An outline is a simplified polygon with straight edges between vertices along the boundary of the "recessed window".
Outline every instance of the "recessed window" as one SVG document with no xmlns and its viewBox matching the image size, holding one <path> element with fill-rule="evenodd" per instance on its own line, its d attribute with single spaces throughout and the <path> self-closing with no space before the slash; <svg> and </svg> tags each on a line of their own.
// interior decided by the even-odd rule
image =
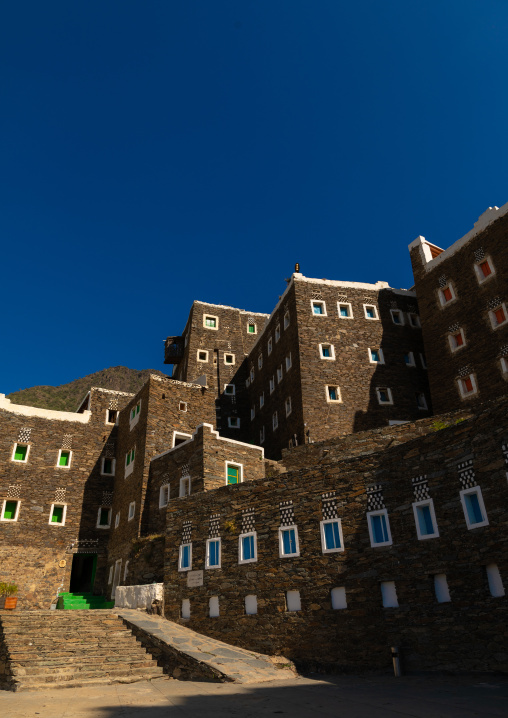
<svg viewBox="0 0 508 718">
<path fill-rule="evenodd" d="M 240 419 L 237 417 L 228 417 L 228 427 L 231 428 L 239 429 L 240 427 Z"/>
<path fill-rule="evenodd" d="M 179 410 L 183 412 L 187 412 L 187 402 L 179 402 Z"/>
<path fill-rule="evenodd" d="M 20 501 L 7 499 L 3 501 L 1 516 L 0 519 L 2 521 L 17 521 L 19 513 L 20 505 Z"/>
<path fill-rule="evenodd" d="M 190 495 L 191 491 L 191 480 L 190 476 L 185 476 L 180 479 L 179 492 L 179 497 L 184 497 Z"/>
<path fill-rule="evenodd" d="M 96 528 L 105 529 L 109 529 L 111 524 L 112 509 L 108 507 L 100 507 L 98 510 Z"/>
<path fill-rule="evenodd" d="M 495 563 L 492 563 L 485 566 L 489 589 L 491 596 L 496 597 L 501 597 L 505 595 L 505 591 L 499 569 Z"/>
<path fill-rule="evenodd" d="M 275 329 L 275 342 L 277 343 L 280 339 L 281 332 L 280 325 L 278 324 Z"/>
<path fill-rule="evenodd" d="M 368 304 L 365 304 L 363 305 L 364 311 L 364 315 L 366 319 L 371 320 L 379 320 L 377 308 L 375 305 Z"/>
<path fill-rule="evenodd" d="M 272 418 L 272 429 L 275 431 L 278 427 L 278 413 L 277 411 L 273 413 Z"/>
<path fill-rule="evenodd" d="M 475 377 L 472 373 L 468 376 L 462 377 L 457 380 L 460 393 L 463 398 L 477 394 L 478 391 Z"/>
<path fill-rule="evenodd" d="M 336 587 L 331 589 L 331 599 L 332 609 L 336 610 L 347 609 L 346 591 L 344 587 Z"/>
<path fill-rule="evenodd" d="M 221 568 L 221 538 L 214 538 L 212 539 L 208 539 L 206 543 L 206 564 L 205 562 L 206 569 Z"/>
<path fill-rule="evenodd" d="M 376 392 L 379 404 L 384 405 L 389 405 L 393 404 L 393 400 L 392 393 L 391 389 L 387 387 L 376 387 Z"/>
<path fill-rule="evenodd" d="M 245 611 L 246 615 L 254 615 L 258 613 L 257 600 L 257 595 L 246 595 L 245 598 Z"/>
<path fill-rule="evenodd" d="M 384 356 L 383 352 L 381 348 L 373 349 L 368 347 L 369 362 L 373 364 L 384 364 Z"/>
<path fill-rule="evenodd" d="M 263 425 L 260 430 L 260 444 L 264 443 L 265 439 L 265 428 Z"/>
<path fill-rule="evenodd" d="M 468 530 L 469 529 L 478 528 L 489 524 L 480 487 L 477 486 L 470 489 L 466 489 L 460 492 L 460 497 Z"/>
<path fill-rule="evenodd" d="M 30 445 L 26 444 L 16 443 L 14 446 L 12 457 L 12 461 L 23 463 L 27 462 L 30 449 Z"/>
<path fill-rule="evenodd" d="M 508 322 L 508 315 L 506 305 L 502 302 L 496 309 L 489 311 L 489 315 L 491 323 L 493 329 L 497 329 L 504 325 Z"/>
<path fill-rule="evenodd" d="M 335 360 L 335 356 L 334 345 L 330 344 L 319 344 L 320 359 L 331 360 Z"/>
<path fill-rule="evenodd" d="M 134 518 L 135 514 L 135 508 L 136 504 L 135 502 L 131 502 L 129 505 L 128 512 L 128 521 L 130 521 Z"/>
<path fill-rule="evenodd" d="M 279 383 L 282 381 L 283 377 L 283 368 L 281 364 L 277 369 L 277 382 Z"/>
<path fill-rule="evenodd" d="M 227 384 L 225 385 L 224 386 L 224 393 L 225 395 L 234 396 L 236 392 L 235 391 L 235 385 L 233 384 Z"/>
<path fill-rule="evenodd" d="M 232 353 L 224 353 L 224 363 L 227 365 L 231 365 L 235 364 L 235 355 Z"/>
<path fill-rule="evenodd" d="M 344 551 L 342 532 L 341 521 L 340 519 L 332 519 L 328 520 L 320 521 L 320 526 L 322 550 L 323 553 L 331 553 Z"/>
<path fill-rule="evenodd" d="M 461 328 L 456 331 L 450 333 L 448 336 L 449 343 L 451 351 L 454 352 L 466 345 L 464 332 L 462 328 Z"/>
<path fill-rule="evenodd" d="M 325 302 L 322 301 L 312 300 L 311 305 L 312 314 L 315 316 L 327 316 L 326 307 Z"/>
<path fill-rule="evenodd" d="M 353 314 L 352 307 L 351 303 L 338 302 L 338 314 L 340 318 L 353 318 Z"/>
<path fill-rule="evenodd" d="M 190 439 L 192 439 L 192 435 L 190 434 L 182 433 L 174 431 L 173 433 L 172 442 L 172 446 L 173 448 L 182 444 L 186 442 Z"/>
<path fill-rule="evenodd" d="M 264 392 L 260 394 L 259 399 L 259 406 L 261 409 L 264 405 L 265 400 L 264 396 Z"/>
<path fill-rule="evenodd" d="M 490 257 L 486 257 L 481 261 L 475 264 L 474 267 L 478 282 L 482 284 L 489 279 L 495 275 L 495 271 L 493 263 Z"/>
<path fill-rule="evenodd" d="M 445 603 L 451 601 L 446 575 L 443 573 L 439 574 L 435 574 L 433 577 L 434 583 L 434 588 L 436 599 L 438 603 Z"/>
<path fill-rule="evenodd" d="M 367 513 L 368 524 L 371 546 L 375 547 L 391 545 L 392 543 L 388 514 L 386 509 L 376 511 Z"/>
<path fill-rule="evenodd" d="M 421 327 L 421 324 L 419 315 L 413 312 L 409 312 L 408 315 L 409 322 L 410 326 L 414 328 L 418 328 Z"/>
<path fill-rule="evenodd" d="M 286 608 L 288 612 L 296 612 L 301 610 L 301 603 L 300 592 L 296 590 L 291 591 L 286 591 Z"/>
<path fill-rule="evenodd" d="M 257 535 L 255 531 L 239 535 L 239 563 L 241 564 L 255 562 L 257 561 Z"/>
<path fill-rule="evenodd" d="M 341 403 L 342 399 L 341 398 L 341 394 L 340 387 L 333 385 L 329 385 L 325 387 L 326 397 L 327 403 Z"/>
<path fill-rule="evenodd" d="M 208 362 L 209 360 L 209 352 L 206 350 L 198 350 L 197 353 L 197 361 L 200 362 Z"/>
<path fill-rule="evenodd" d="M 192 543 L 181 544 L 179 550 L 179 560 L 178 571 L 187 571 L 191 570 L 192 566 Z"/>
<path fill-rule="evenodd" d="M 135 449 L 134 447 L 126 454 L 125 463 L 125 477 L 129 476 L 132 472 L 134 467 L 135 455 Z"/>
<path fill-rule="evenodd" d="M 298 532 L 298 528 L 295 525 L 291 526 L 279 527 L 279 557 L 294 557 L 300 555 L 299 549 Z"/>
<path fill-rule="evenodd" d="M 258 369 L 261 369 L 263 365 L 263 356 L 261 353 L 258 357 Z"/>
<path fill-rule="evenodd" d="M 428 408 L 426 397 L 424 393 L 422 392 L 417 392 L 415 395 L 417 408 L 420 410 L 427 410 Z"/>
<path fill-rule="evenodd" d="M 416 367 L 416 365 L 415 361 L 414 354 L 413 352 L 406 352 L 404 355 L 404 361 L 406 366 L 409 367 Z"/>
<path fill-rule="evenodd" d="M 120 521 L 120 512 L 117 512 L 115 516 L 115 529 L 118 528 Z"/>
<path fill-rule="evenodd" d="M 251 406 L 250 417 L 251 421 L 254 420 L 255 416 L 255 405 Z"/>
<path fill-rule="evenodd" d="M 250 372 L 250 378 L 251 384 L 254 381 L 255 375 L 254 367 L 251 367 Z"/>
<path fill-rule="evenodd" d="M 500 362 L 501 367 L 501 371 L 503 375 L 508 375 L 508 359 L 505 357 L 501 357 Z"/>
<path fill-rule="evenodd" d="M 448 284 L 438 290 L 439 298 L 441 306 L 443 307 L 453 302 L 456 298 L 455 292 L 453 287 L 451 283 Z"/>
<path fill-rule="evenodd" d="M 181 618 L 184 619 L 189 619 L 191 615 L 190 600 L 191 599 L 184 599 L 182 600 L 181 609 Z"/>
<path fill-rule="evenodd" d="M 65 525 L 66 512 L 67 506 L 64 504 L 52 504 L 51 506 L 49 524 L 54 525 Z"/>
<path fill-rule="evenodd" d="M 286 356 L 285 361 L 286 373 L 292 366 L 292 358 L 291 351 L 288 356 Z"/>
<path fill-rule="evenodd" d="M 118 410 L 111 409 L 107 409 L 106 412 L 106 422 L 104 423 L 108 424 L 113 425 L 117 423 L 119 413 Z"/>
<path fill-rule="evenodd" d="M 439 537 L 439 532 L 437 527 L 437 523 L 435 515 L 433 501 L 432 499 L 412 503 L 418 539 L 422 540 Z"/>
<path fill-rule="evenodd" d="M 388 608 L 396 608 L 399 606 L 395 583 L 394 581 L 385 581 L 380 583 L 381 594 L 382 598 L 382 603 L 383 607 Z"/>
<path fill-rule="evenodd" d="M 239 484 L 242 480 L 242 465 L 226 462 L 226 485 Z"/>
<path fill-rule="evenodd" d="M 290 316 L 289 312 L 284 313 L 283 324 L 284 330 L 285 330 L 289 327 L 290 323 Z"/>
<path fill-rule="evenodd" d="M 267 352 L 269 356 L 272 352 L 273 346 L 273 342 L 271 336 L 268 340 L 267 345 Z"/>
<path fill-rule="evenodd" d="M 255 323 L 253 322 L 249 322 L 247 325 L 247 332 L 250 334 L 256 334 L 257 332 L 257 328 Z"/>
<path fill-rule="evenodd" d="M 113 573 L 114 567 L 113 564 L 110 568 L 109 572 L 108 581 L 108 585 L 112 583 L 113 577 Z"/>
<path fill-rule="evenodd" d="M 269 381 L 269 392 L 271 395 L 274 391 L 275 387 L 275 380 L 273 376 Z"/>
<path fill-rule="evenodd" d="M 66 450 L 60 449 L 58 455 L 56 467 L 61 468 L 70 468 L 71 464 L 72 457 L 72 453 L 70 450 Z"/>
<path fill-rule="evenodd" d="M 404 325 L 404 316 L 402 311 L 397 309 L 391 309 L 390 311 L 392 319 L 392 321 L 395 325 L 402 326 Z"/>
<path fill-rule="evenodd" d="M 420 361 L 423 369 L 426 370 L 427 368 L 426 359 L 424 354 L 422 353 L 420 353 Z"/>
<path fill-rule="evenodd" d="M 159 494 L 159 508 L 163 508 L 168 506 L 170 497 L 170 484 L 165 484 L 160 487 Z"/>
<path fill-rule="evenodd" d="M 287 417 L 291 414 L 292 408 L 291 397 L 287 397 L 285 403 L 285 409 L 286 417 Z"/>
<path fill-rule="evenodd" d="M 101 475 L 110 476 L 114 476 L 116 467 L 116 459 L 108 457 L 102 457 L 101 462 Z"/>
<path fill-rule="evenodd" d="M 130 426 L 130 430 L 131 429 L 138 423 L 140 414 L 141 402 L 142 401 L 138 401 L 136 405 L 131 409 L 129 417 Z"/>
<path fill-rule="evenodd" d="M 204 316 L 203 314 L 203 326 L 208 329 L 217 330 L 218 328 L 219 321 L 217 316 L 205 314 Z"/>
</svg>

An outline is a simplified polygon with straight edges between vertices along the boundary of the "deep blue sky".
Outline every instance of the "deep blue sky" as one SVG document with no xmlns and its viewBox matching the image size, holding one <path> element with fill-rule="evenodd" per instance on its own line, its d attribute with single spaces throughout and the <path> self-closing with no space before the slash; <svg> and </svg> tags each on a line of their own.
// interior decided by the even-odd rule
<svg viewBox="0 0 508 718">
<path fill-rule="evenodd" d="M 193 298 L 270 312 L 297 260 L 306 276 L 373 282 L 382 279 L 397 287 L 413 284 L 407 246 L 419 233 L 445 247 L 467 232 L 486 207 L 508 201 L 508 65 L 508 2 L 502 0 L 140 0 L 20 0 L 3 4 L 0 16 L 0 190 L 2 346 L 0 357 L 0 393 L 38 384 L 60 384 L 112 365 L 170 370 L 162 364 L 164 336 L 181 332 Z"/>
</svg>

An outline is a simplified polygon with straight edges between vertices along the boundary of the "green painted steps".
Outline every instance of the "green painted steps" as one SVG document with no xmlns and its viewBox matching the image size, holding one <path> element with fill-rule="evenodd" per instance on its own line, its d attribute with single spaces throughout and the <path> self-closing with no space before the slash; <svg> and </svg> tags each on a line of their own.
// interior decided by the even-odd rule
<svg viewBox="0 0 508 718">
<path fill-rule="evenodd" d="M 98 609 L 110 609 L 114 607 L 114 601 L 107 601 L 104 596 L 99 596 L 88 593 L 71 593 L 67 592 L 59 594 L 57 609 L 64 610 L 75 610 Z"/>
</svg>

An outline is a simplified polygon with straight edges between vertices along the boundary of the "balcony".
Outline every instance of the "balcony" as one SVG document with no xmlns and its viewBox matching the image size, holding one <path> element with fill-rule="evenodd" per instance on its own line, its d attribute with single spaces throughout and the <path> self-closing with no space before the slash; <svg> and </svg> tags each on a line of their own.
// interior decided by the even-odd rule
<svg viewBox="0 0 508 718">
<path fill-rule="evenodd" d="M 179 336 L 175 336 L 171 337 L 168 337 L 165 342 L 165 353 L 164 364 L 176 364 L 183 358 L 184 354 L 184 342 L 183 337 Z"/>
</svg>

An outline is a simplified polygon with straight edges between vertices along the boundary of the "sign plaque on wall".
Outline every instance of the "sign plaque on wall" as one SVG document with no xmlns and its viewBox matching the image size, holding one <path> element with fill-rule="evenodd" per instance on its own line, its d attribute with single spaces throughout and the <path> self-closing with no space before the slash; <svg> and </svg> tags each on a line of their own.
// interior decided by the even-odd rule
<svg viewBox="0 0 508 718">
<path fill-rule="evenodd" d="M 196 571 L 189 571 L 187 574 L 187 587 L 194 587 L 203 586 L 203 570 L 198 570 Z"/>
</svg>

